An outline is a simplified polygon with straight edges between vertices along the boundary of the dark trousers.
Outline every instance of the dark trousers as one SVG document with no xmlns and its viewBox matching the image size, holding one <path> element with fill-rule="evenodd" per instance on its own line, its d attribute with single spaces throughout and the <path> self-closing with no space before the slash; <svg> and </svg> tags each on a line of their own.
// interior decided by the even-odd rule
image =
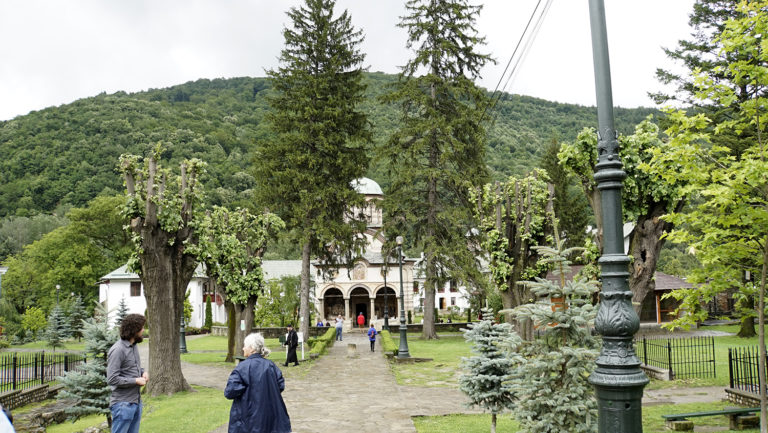
<svg viewBox="0 0 768 433">
<path fill-rule="evenodd" d="M 375 340 L 371 340 L 370 342 L 371 348 L 372 353 L 374 350 L 375 344 Z"/>
<path fill-rule="evenodd" d="M 296 352 L 296 347 L 289 347 L 285 364 L 286 366 L 290 363 L 292 362 L 297 366 L 299 365 Z"/>
</svg>

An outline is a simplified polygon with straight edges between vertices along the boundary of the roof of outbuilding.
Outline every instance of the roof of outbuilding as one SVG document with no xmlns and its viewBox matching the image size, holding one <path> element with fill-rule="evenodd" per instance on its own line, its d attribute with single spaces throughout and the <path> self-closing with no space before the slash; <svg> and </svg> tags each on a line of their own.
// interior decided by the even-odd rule
<svg viewBox="0 0 768 433">
<path fill-rule="evenodd" d="M 355 189 L 359 193 L 365 195 L 383 195 L 382 190 L 378 183 L 373 180 L 369 178 L 364 177 L 352 181 L 351 184 Z"/>
</svg>

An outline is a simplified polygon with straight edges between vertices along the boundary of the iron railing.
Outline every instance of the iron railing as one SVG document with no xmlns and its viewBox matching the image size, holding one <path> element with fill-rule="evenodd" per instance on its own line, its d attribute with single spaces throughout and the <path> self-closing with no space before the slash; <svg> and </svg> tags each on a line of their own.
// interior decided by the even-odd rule
<svg viewBox="0 0 768 433">
<path fill-rule="evenodd" d="M 78 369 L 86 362 L 85 354 L 73 353 L 48 353 L 42 352 L 7 352 L 0 354 L 0 392 L 30 388 L 42 384 L 53 381 L 68 371 Z"/>
<path fill-rule="evenodd" d="M 759 394 L 758 364 L 759 356 L 759 350 L 757 346 L 752 347 L 737 347 L 728 349 L 729 374 L 730 378 L 729 382 L 730 388 L 741 390 L 752 393 Z"/>
<path fill-rule="evenodd" d="M 643 336 L 642 340 L 635 340 L 638 355 L 644 364 L 650 366 L 668 370 L 671 379 L 716 377 L 714 342 L 714 337 L 666 338 L 656 338 L 650 339 Z"/>
</svg>

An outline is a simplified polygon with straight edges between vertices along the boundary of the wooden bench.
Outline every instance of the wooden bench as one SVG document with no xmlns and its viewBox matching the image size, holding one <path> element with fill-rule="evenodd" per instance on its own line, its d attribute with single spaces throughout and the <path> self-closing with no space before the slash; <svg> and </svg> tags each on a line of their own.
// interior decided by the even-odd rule
<svg viewBox="0 0 768 433">
<path fill-rule="evenodd" d="M 729 417 L 731 430 L 742 430 L 759 426 L 759 417 L 760 407 L 754 407 L 752 408 L 733 408 L 714 411 L 686 413 L 666 415 L 662 415 L 666 422 L 667 429 L 675 431 L 693 431 L 693 422 L 687 419 L 689 418 L 724 415 Z"/>
</svg>

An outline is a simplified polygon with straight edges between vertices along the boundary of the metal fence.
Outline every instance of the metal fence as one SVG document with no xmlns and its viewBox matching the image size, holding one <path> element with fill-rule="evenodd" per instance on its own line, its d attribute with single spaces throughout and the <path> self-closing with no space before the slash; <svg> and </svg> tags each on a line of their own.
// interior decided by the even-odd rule
<svg viewBox="0 0 768 433">
<path fill-rule="evenodd" d="M 728 348 L 729 371 L 730 379 L 729 383 L 731 389 L 737 389 L 757 394 L 759 393 L 758 365 L 759 355 L 759 349 L 756 347 L 746 347 Z"/>
<path fill-rule="evenodd" d="M 86 362 L 85 354 L 71 353 L 48 353 L 42 352 L 7 352 L 0 354 L 0 392 L 28 388 L 56 380 L 57 376 L 62 376 L 65 372 L 77 369 Z"/>
<path fill-rule="evenodd" d="M 668 338 L 649 339 L 643 336 L 642 340 L 636 340 L 638 355 L 644 364 L 662 369 L 669 370 L 670 378 L 677 379 L 696 377 L 700 378 L 709 377 L 716 377 L 714 342 L 714 337 Z"/>
</svg>

